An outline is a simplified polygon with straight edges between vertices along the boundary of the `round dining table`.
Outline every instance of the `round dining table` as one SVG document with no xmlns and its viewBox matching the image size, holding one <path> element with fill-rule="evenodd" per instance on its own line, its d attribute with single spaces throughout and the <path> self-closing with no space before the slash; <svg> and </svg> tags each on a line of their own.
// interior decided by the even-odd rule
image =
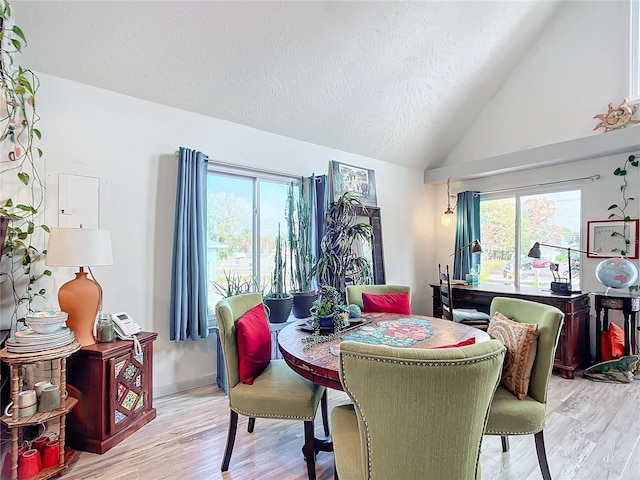
<svg viewBox="0 0 640 480">
<path fill-rule="evenodd" d="M 368 313 L 356 319 L 351 319 L 351 324 L 334 338 L 305 349 L 305 340 L 312 336 L 308 319 L 293 322 L 282 329 L 278 336 L 278 347 L 286 363 L 301 376 L 319 385 L 342 391 L 339 375 L 339 344 L 345 340 L 361 341 L 369 343 L 424 349 L 453 345 L 473 337 L 477 343 L 491 339 L 485 331 L 466 325 L 448 320 L 412 314 Z"/>
</svg>

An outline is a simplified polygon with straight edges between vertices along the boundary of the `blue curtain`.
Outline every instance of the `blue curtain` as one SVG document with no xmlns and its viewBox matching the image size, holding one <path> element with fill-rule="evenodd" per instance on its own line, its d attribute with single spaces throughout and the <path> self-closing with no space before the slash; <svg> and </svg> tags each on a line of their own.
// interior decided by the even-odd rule
<svg viewBox="0 0 640 480">
<path fill-rule="evenodd" d="M 170 339 L 177 342 L 188 339 L 197 340 L 208 336 L 206 258 L 206 202 L 207 158 L 203 153 L 181 147 L 179 151 L 173 249 L 170 303 Z"/>
<path fill-rule="evenodd" d="M 479 255 L 475 254 L 471 255 L 471 248 L 470 244 L 475 240 L 481 241 L 480 236 L 480 200 L 478 192 L 466 191 L 457 193 L 457 216 L 455 244 L 454 267 L 453 279 L 463 279 L 464 281 L 466 273 L 470 273 L 471 267 L 479 265 L 480 261 Z"/>
<path fill-rule="evenodd" d="M 312 253 L 316 262 L 319 257 L 320 253 L 320 245 L 324 232 L 324 216 L 329 204 L 328 187 L 328 175 L 312 175 L 309 177 L 303 177 L 304 188 L 305 194 L 308 194 L 307 201 L 310 207 L 310 219 L 311 229 Z"/>
</svg>

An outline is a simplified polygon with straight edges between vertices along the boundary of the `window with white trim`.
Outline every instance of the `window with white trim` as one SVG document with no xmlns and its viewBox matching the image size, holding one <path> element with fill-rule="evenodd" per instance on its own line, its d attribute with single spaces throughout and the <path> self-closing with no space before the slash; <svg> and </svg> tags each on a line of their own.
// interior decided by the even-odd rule
<svg viewBox="0 0 640 480">
<path fill-rule="evenodd" d="M 633 100 L 640 101 L 640 0 L 631 0 L 630 3 L 630 55 L 630 98 Z"/>
<path fill-rule="evenodd" d="M 567 247 L 582 250 L 581 243 L 581 190 L 570 190 L 541 193 L 518 194 L 508 196 L 482 195 L 480 203 L 481 241 L 483 249 L 481 256 L 480 279 L 481 283 L 500 284 L 513 284 L 517 286 L 529 286 L 548 290 L 552 281 L 567 281 L 570 267 L 573 286 L 576 290 L 580 288 L 580 254 L 573 251 L 569 260 Z M 527 254 L 535 242 L 539 242 L 564 248 L 541 247 L 541 259 L 528 258 Z M 552 271 L 552 264 L 558 265 L 557 272 Z"/>
<path fill-rule="evenodd" d="M 274 265 L 275 242 L 279 226 L 283 243 L 287 237 L 287 226 L 285 214 L 289 184 L 293 181 L 296 189 L 299 182 L 297 178 L 218 167 L 214 164 L 209 167 L 207 183 L 207 257 L 208 299 L 209 314 L 213 313 L 216 303 L 226 295 L 219 290 L 227 287 L 227 278 L 231 278 L 234 284 L 241 283 L 242 291 L 261 291 L 268 294 L 271 284 L 271 277 Z"/>
</svg>

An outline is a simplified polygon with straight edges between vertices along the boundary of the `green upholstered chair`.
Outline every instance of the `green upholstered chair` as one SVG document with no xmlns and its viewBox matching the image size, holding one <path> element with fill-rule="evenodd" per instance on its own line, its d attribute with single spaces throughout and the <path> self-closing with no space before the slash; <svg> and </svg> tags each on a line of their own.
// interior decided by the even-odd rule
<svg viewBox="0 0 640 480">
<path fill-rule="evenodd" d="M 256 293 L 234 296 L 219 301 L 216 306 L 216 314 L 227 375 L 230 418 L 227 443 L 221 468 L 222 472 L 228 470 L 235 439 L 239 414 L 249 417 L 248 432 L 253 432 L 256 418 L 264 418 L 303 421 L 305 442 L 302 451 L 307 463 L 308 476 L 310 480 L 315 480 L 314 420 L 318 404 L 322 403 L 322 409 L 325 435 L 329 435 L 326 389 L 303 378 L 289 368 L 283 360 L 271 360 L 268 366 L 254 381 L 252 385 L 241 383 L 239 379 L 239 359 L 236 338 L 236 321 L 244 314 L 263 301 L 261 295 Z"/>
<path fill-rule="evenodd" d="M 491 400 L 500 378 L 506 349 L 497 339 L 470 346 L 446 349 L 427 349 L 397 348 L 346 341 L 341 343 L 339 373 L 344 390 L 352 400 L 354 404 L 334 407 L 331 418 L 336 474 L 341 480 L 362 479 L 382 480 L 423 478 L 467 480 L 480 478 L 480 448 Z"/>
<path fill-rule="evenodd" d="M 377 294 L 399 293 L 408 292 L 410 298 L 411 292 L 411 287 L 404 285 L 352 285 L 346 287 L 346 303 L 358 305 L 362 310 L 363 306 L 362 293 Z"/>
<path fill-rule="evenodd" d="M 545 449 L 543 432 L 546 414 L 547 388 L 554 361 L 555 353 L 565 315 L 556 307 L 519 299 L 495 297 L 491 304 L 490 310 L 492 317 L 497 311 L 513 320 L 524 323 L 537 324 L 539 334 L 536 355 L 531 374 L 527 396 L 520 400 L 502 385 L 497 388 L 492 404 L 485 434 L 502 436 L 502 452 L 508 451 L 508 435 L 534 435 L 538 460 L 544 480 L 551 480 Z"/>
</svg>

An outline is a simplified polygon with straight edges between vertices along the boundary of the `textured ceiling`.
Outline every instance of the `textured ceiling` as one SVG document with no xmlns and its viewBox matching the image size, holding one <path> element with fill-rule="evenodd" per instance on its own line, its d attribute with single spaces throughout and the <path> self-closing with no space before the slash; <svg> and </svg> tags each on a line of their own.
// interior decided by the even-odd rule
<svg viewBox="0 0 640 480">
<path fill-rule="evenodd" d="M 560 4 L 548 1 L 336 2 L 87 1 L 13 1 L 15 19 L 30 41 L 21 61 L 24 66 L 41 72 L 290 137 L 419 169 L 439 164 L 528 49 Z"/>
</svg>

